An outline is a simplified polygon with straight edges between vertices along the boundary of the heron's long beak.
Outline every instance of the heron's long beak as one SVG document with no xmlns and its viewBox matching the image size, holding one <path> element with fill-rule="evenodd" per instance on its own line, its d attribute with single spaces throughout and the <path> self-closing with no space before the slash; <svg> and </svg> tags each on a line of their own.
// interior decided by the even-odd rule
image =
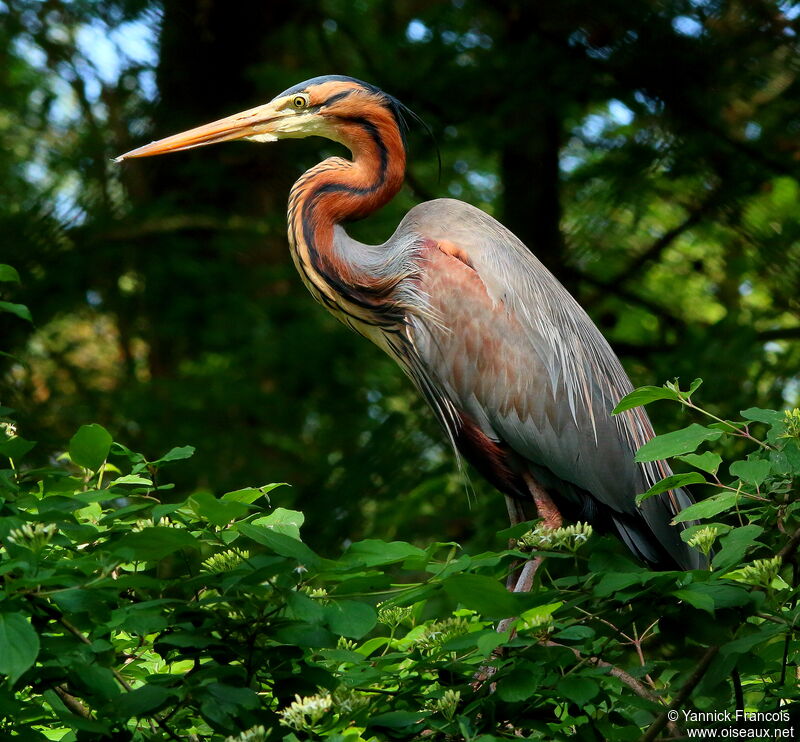
<svg viewBox="0 0 800 742">
<path fill-rule="evenodd" d="M 233 115 L 148 144 L 125 153 L 115 158 L 116 163 L 127 159 L 159 155 L 241 138 L 256 138 L 261 141 L 277 140 L 277 136 L 273 133 L 278 123 L 285 115 L 272 102 Z"/>
</svg>

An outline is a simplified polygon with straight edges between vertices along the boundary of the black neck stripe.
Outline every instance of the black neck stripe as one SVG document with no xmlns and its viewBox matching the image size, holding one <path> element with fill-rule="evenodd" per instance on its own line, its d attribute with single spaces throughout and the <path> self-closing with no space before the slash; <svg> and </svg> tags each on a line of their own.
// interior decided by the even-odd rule
<svg viewBox="0 0 800 742">
<path fill-rule="evenodd" d="M 303 202 L 301 209 L 302 230 L 304 239 L 309 252 L 310 261 L 315 271 L 338 293 L 357 306 L 364 308 L 374 308 L 374 303 L 358 295 L 344 282 L 327 272 L 322 266 L 319 253 L 316 249 L 314 237 L 316 224 L 313 213 L 320 198 L 329 193 L 345 192 L 362 197 L 372 194 L 384 185 L 389 163 L 389 152 L 377 126 L 364 117 L 342 117 L 342 120 L 358 125 L 367 132 L 378 150 L 380 161 L 379 171 L 373 183 L 365 187 L 358 188 L 342 183 L 332 183 L 322 184 L 314 188 L 312 182 L 312 191 Z M 382 292 L 367 286 L 360 286 L 357 292 L 366 296 L 380 296 Z"/>
</svg>

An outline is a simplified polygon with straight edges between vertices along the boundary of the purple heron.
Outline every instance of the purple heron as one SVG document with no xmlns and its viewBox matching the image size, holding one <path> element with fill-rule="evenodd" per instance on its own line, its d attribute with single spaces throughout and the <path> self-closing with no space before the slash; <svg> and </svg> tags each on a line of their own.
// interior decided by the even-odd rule
<svg viewBox="0 0 800 742">
<path fill-rule="evenodd" d="M 666 462 L 634 463 L 634 452 L 655 434 L 642 407 L 612 417 L 611 409 L 633 388 L 616 355 L 583 309 L 521 241 L 488 214 L 459 200 L 437 199 L 413 207 L 384 245 L 365 245 L 349 237 L 342 223 L 367 216 L 387 203 L 400 190 L 405 172 L 404 105 L 370 84 L 342 76 L 322 76 L 291 87 L 266 104 L 132 150 L 116 160 L 150 156 L 237 139 L 265 142 L 318 135 L 345 145 L 353 158 L 331 157 L 311 168 L 294 184 L 289 197 L 288 234 L 292 259 L 311 294 L 341 321 L 379 346 L 399 364 L 428 402 L 456 448 L 505 496 L 512 522 L 523 521 L 532 505 L 547 527 L 559 527 L 563 515 L 616 533 L 636 556 L 657 567 L 698 568 L 701 556 L 680 539 L 680 529 L 669 522 L 692 499 L 680 488 L 635 504 L 634 498 L 670 472 Z"/>
</svg>

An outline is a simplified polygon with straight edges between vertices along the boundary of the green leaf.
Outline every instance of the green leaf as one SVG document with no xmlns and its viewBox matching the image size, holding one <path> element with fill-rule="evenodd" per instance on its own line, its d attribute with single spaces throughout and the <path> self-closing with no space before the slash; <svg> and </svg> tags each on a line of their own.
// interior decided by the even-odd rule
<svg viewBox="0 0 800 742">
<path fill-rule="evenodd" d="M 691 505 L 685 508 L 677 515 L 673 519 L 672 524 L 691 520 L 707 518 L 730 509 L 735 506 L 738 498 L 737 494 L 732 492 L 723 492 L 725 493 L 716 494 L 700 502 Z"/>
<path fill-rule="evenodd" d="M 112 552 L 130 560 L 158 561 L 170 554 L 184 548 L 194 548 L 198 547 L 198 541 L 186 530 L 178 528 L 162 527 L 148 527 L 139 532 L 126 534 L 113 545 Z"/>
<path fill-rule="evenodd" d="M 691 587 L 692 591 L 705 593 L 712 599 L 716 608 L 730 608 L 748 605 L 751 601 L 750 595 L 747 589 L 740 586 L 718 583 L 694 583 Z"/>
<path fill-rule="evenodd" d="M 636 585 L 640 585 L 642 581 L 642 574 L 637 572 L 615 573 L 605 573 L 594 589 L 594 594 L 599 597 L 607 597 L 616 592 L 621 591 Z"/>
<path fill-rule="evenodd" d="M 316 566 L 320 561 L 320 557 L 304 544 L 296 539 L 265 527 L 244 523 L 235 526 L 243 535 L 260 544 L 265 546 L 278 555 L 295 559 L 306 566 Z"/>
<path fill-rule="evenodd" d="M 129 474 L 117 478 L 107 483 L 107 486 L 126 484 L 145 485 L 149 487 L 153 486 L 151 479 L 137 475 Z"/>
<path fill-rule="evenodd" d="M 326 616 L 326 612 L 325 608 L 320 601 L 311 598 L 303 592 L 290 591 L 286 597 L 286 601 L 288 609 L 287 616 L 307 623 L 316 624 L 324 623 Z"/>
<path fill-rule="evenodd" d="M 678 400 L 678 395 L 674 390 L 663 387 L 651 386 L 644 386 L 636 389 L 622 398 L 613 410 L 611 414 L 616 415 L 627 410 L 650 403 L 657 400 L 665 399 Z"/>
<path fill-rule="evenodd" d="M 464 573 L 451 576 L 444 581 L 444 590 L 452 598 L 466 607 L 477 611 L 487 618 L 501 618 L 519 615 L 521 604 L 519 600 L 519 595 L 508 592 L 497 580 L 486 576 Z"/>
<path fill-rule="evenodd" d="M 82 425 L 69 442 L 69 454 L 72 461 L 78 465 L 93 471 L 97 471 L 106 459 L 109 453 L 113 439 L 106 429 L 97 424 Z"/>
<path fill-rule="evenodd" d="M 423 550 L 404 542 L 388 542 L 370 539 L 352 543 L 341 559 L 349 563 L 354 563 L 365 566 L 378 566 L 398 563 L 412 558 L 421 559 L 425 558 L 426 554 Z"/>
<path fill-rule="evenodd" d="M 545 617 L 550 616 L 563 605 L 562 601 L 553 603 L 543 604 L 522 612 L 519 617 L 521 625 L 529 627 L 533 625 Z"/>
<path fill-rule="evenodd" d="M 252 521 L 252 525 L 263 526 L 279 533 L 282 533 L 295 539 L 300 540 L 300 528 L 304 522 L 304 516 L 301 512 L 278 507 L 269 515 L 260 517 Z"/>
<path fill-rule="evenodd" d="M 687 397 L 691 397 L 696 390 L 703 384 L 703 378 L 696 378 L 691 382 L 689 390 L 685 393 Z"/>
<path fill-rule="evenodd" d="M 731 475 L 749 483 L 760 486 L 769 474 L 771 466 L 769 461 L 758 459 L 753 460 L 742 460 L 734 462 L 730 465 L 729 470 Z"/>
<path fill-rule="evenodd" d="M 722 461 L 721 457 L 717 454 L 712 452 L 705 452 L 701 454 L 687 454 L 675 457 L 710 474 L 716 474 Z"/>
<path fill-rule="evenodd" d="M 323 648 L 334 648 L 337 643 L 336 637 L 327 629 L 321 626 L 304 623 L 296 623 L 279 627 L 274 636 L 276 640 L 287 645 L 296 645 L 300 647 Z"/>
<path fill-rule="evenodd" d="M 590 678 L 571 675 L 561 679 L 557 684 L 556 688 L 560 696 L 573 702 L 580 707 L 584 705 L 598 694 L 600 689 L 598 683 Z"/>
<path fill-rule="evenodd" d="M 260 703 L 258 695 L 250 688 L 233 686 L 221 683 L 211 683 L 208 687 L 209 693 L 220 703 L 230 707 L 232 712 L 242 708 L 249 709 L 253 709 L 258 707 Z"/>
<path fill-rule="evenodd" d="M 746 635 L 729 642 L 721 647 L 720 652 L 723 656 L 731 654 L 741 655 L 751 652 L 753 648 L 759 644 L 772 638 L 784 630 L 780 625 L 769 623 L 761 626 L 752 633 Z"/>
<path fill-rule="evenodd" d="M 20 459 L 36 446 L 36 441 L 29 441 L 19 436 L 15 436 L 7 440 L 0 442 L 0 454 L 8 458 L 15 460 Z"/>
<path fill-rule="evenodd" d="M 501 530 L 497 532 L 497 538 L 502 540 L 515 539 L 521 536 L 534 528 L 537 523 L 537 519 L 522 522 Z"/>
<path fill-rule="evenodd" d="M 199 492 L 192 495 L 188 500 L 188 504 L 197 515 L 207 520 L 214 525 L 221 527 L 232 521 L 245 515 L 249 512 L 249 507 L 244 503 L 232 501 L 225 501 L 218 499 L 212 494 L 208 492 Z"/>
<path fill-rule="evenodd" d="M 0 264 L 0 282 L 13 282 L 20 283 L 20 278 L 16 269 L 9 265 L 5 264 Z"/>
<path fill-rule="evenodd" d="M 722 435 L 721 431 L 716 431 L 704 426 L 693 423 L 688 427 L 657 436 L 644 444 L 636 453 L 635 461 L 640 462 L 654 461 L 692 452 L 704 441 L 717 439 Z"/>
<path fill-rule="evenodd" d="M 695 472 L 671 475 L 661 480 L 650 488 L 647 492 L 636 496 L 636 504 L 639 505 L 645 500 L 650 497 L 676 488 L 691 484 L 697 484 L 706 482 L 705 478 L 700 474 Z"/>
<path fill-rule="evenodd" d="M 190 458 L 195 452 L 195 447 L 187 445 L 186 446 L 174 447 L 163 456 L 156 460 L 148 463 L 155 466 L 174 461 L 182 460 Z"/>
<path fill-rule="evenodd" d="M 34 321 L 28 307 L 22 304 L 0 301 L 0 312 L 5 312 L 10 313 L 30 322 Z"/>
<path fill-rule="evenodd" d="M 23 613 L 1 613 L 0 618 L 0 673 L 7 675 L 12 686 L 20 676 L 34 664 L 40 649 L 39 637 Z"/>
<path fill-rule="evenodd" d="M 92 694 L 105 701 L 117 700 L 121 693 L 114 679 L 114 675 L 109 668 L 100 666 L 94 663 L 90 664 L 80 660 L 73 660 L 69 668 L 75 675 L 80 687 L 88 689 Z M 44 654 L 41 659 L 44 660 Z"/>
<path fill-rule="evenodd" d="M 224 493 L 220 499 L 224 501 L 241 502 L 249 504 L 253 502 L 263 495 L 257 488 L 245 488 L 242 489 Z"/>
<path fill-rule="evenodd" d="M 477 640 L 477 648 L 483 657 L 487 657 L 491 655 L 496 648 L 508 642 L 510 638 L 510 631 L 507 631 L 499 633 L 494 630 L 487 630 L 480 635 Z"/>
<path fill-rule="evenodd" d="M 169 700 L 172 694 L 168 689 L 154 685 L 145 685 L 116 697 L 111 708 L 113 715 L 119 718 L 127 718 L 151 713 L 157 710 Z"/>
<path fill-rule="evenodd" d="M 756 539 L 762 534 L 764 529 L 756 525 L 751 524 L 733 529 L 719 539 L 720 549 L 713 559 L 712 564 L 714 570 L 721 571 L 727 570 L 741 562 L 749 548 L 757 543 Z"/>
<path fill-rule="evenodd" d="M 715 604 L 713 598 L 707 593 L 696 590 L 690 587 L 686 589 L 680 589 L 670 593 L 675 597 L 686 602 L 695 608 L 705 611 L 714 616 Z"/>
<path fill-rule="evenodd" d="M 770 410 L 753 407 L 740 411 L 740 414 L 744 419 L 752 421 L 761 422 L 770 425 L 783 424 L 784 413 L 774 410 Z"/>
<path fill-rule="evenodd" d="M 141 453 L 135 452 L 123 445 L 115 441 L 112 445 L 112 452 L 116 455 L 123 455 L 133 464 L 139 465 L 138 472 L 142 469 L 145 462 L 145 458 Z"/>
<path fill-rule="evenodd" d="M 525 701 L 540 688 L 545 671 L 543 665 L 521 660 L 516 665 L 509 674 L 499 680 L 497 684 L 497 695 L 502 700 L 511 703 Z"/>
<path fill-rule="evenodd" d="M 554 638 L 563 641 L 580 641 L 591 638 L 596 634 L 595 630 L 590 627 L 576 624 L 568 627 L 554 634 Z"/>
<path fill-rule="evenodd" d="M 389 643 L 389 637 L 373 637 L 365 642 L 355 650 L 359 654 L 365 657 L 367 657 L 375 651 Z"/>
<path fill-rule="evenodd" d="M 157 523 L 159 521 L 165 516 L 180 509 L 185 506 L 186 502 L 181 502 L 177 503 L 168 503 L 155 506 L 152 511 L 152 520 Z"/>
<path fill-rule="evenodd" d="M 326 621 L 331 631 L 338 635 L 356 639 L 360 639 L 375 627 L 377 620 L 377 615 L 375 610 L 372 606 L 362 602 L 341 600 L 333 602 L 325 607 Z"/>
<path fill-rule="evenodd" d="M 788 469 L 797 476 L 800 476 L 800 440 L 787 440 L 784 448 L 781 453 L 785 456 L 784 460 Z"/>
<path fill-rule="evenodd" d="M 161 631 L 169 625 L 167 613 L 163 610 L 163 606 L 171 602 L 167 600 L 149 601 L 142 604 L 118 608 L 112 611 L 110 620 L 105 623 L 109 627 L 119 627 L 130 633 L 138 634 L 142 636 Z"/>
<path fill-rule="evenodd" d="M 430 714 L 423 712 L 393 711 L 375 716 L 368 721 L 369 726 L 375 726 L 391 728 L 405 728 L 419 723 L 425 719 Z"/>
</svg>

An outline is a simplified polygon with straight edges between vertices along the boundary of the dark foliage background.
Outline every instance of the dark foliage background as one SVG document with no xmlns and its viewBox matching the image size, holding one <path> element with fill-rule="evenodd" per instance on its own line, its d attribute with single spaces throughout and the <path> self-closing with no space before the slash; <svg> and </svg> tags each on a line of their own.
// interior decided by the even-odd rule
<svg viewBox="0 0 800 742">
<path fill-rule="evenodd" d="M 447 194 L 476 204 L 505 221 L 572 290 L 613 343 L 636 384 L 703 376 L 705 406 L 726 418 L 743 408 L 796 406 L 800 390 L 800 226 L 797 218 L 800 166 L 800 92 L 796 21 L 800 3 L 770 1 L 504 2 L 347 2 L 235 3 L 212 0 L 5 1 L 0 4 L 0 261 L 19 268 L 23 284 L 0 298 L 32 307 L 35 329 L 11 314 L 0 314 L 0 332 L 15 357 L 2 360 L 2 404 L 17 408 L 21 435 L 40 442 L 33 457 L 57 453 L 80 424 L 97 421 L 137 450 L 153 456 L 182 441 L 196 445 L 204 466 L 181 469 L 182 489 L 220 492 L 274 480 L 290 482 L 279 503 L 306 511 L 306 541 L 324 554 L 348 539 L 371 537 L 489 543 L 506 516 L 500 500 L 474 477 L 472 503 L 435 423 L 390 361 L 313 305 L 286 255 L 285 200 L 292 181 L 337 146 L 319 139 L 269 146 L 234 144 L 116 166 L 111 157 L 152 139 L 258 104 L 299 80 L 325 73 L 349 74 L 378 84 L 417 111 L 435 130 L 444 166 L 438 180 L 435 147 L 422 131 L 412 131 L 409 183 L 393 204 L 353 229 L 361 239 L 384 240 L 411 204 Z M 650 408 L 661 431 L 681 423 L 676 406 Z"/>
</svg>

